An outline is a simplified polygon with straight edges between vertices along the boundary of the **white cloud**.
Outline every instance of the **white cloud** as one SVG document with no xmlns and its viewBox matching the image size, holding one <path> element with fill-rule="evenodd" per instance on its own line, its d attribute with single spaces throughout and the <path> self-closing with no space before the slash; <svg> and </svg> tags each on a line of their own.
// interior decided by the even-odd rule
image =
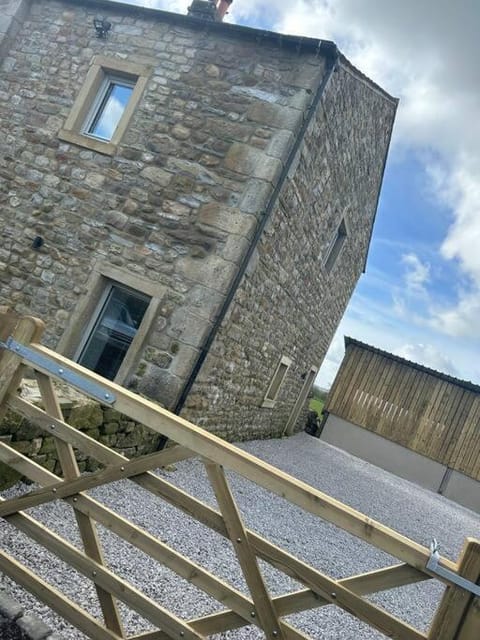
<svg viewBox="0 0 480 640">
<path fill-rule="evenodd" d="M 418 344 L 405 344 L 395 350 L 394 354 L 411 361 L 422 364 L 432 369 L 458 377 L 458 372 L 450 358 L 433 346 L 429 344 L 416 343 Z"/>
<path fill-rule="evenodd" d="M 423 263 L 415 253 L 410 253 L 402 255 L 402 262 L 407 268 L 404 277 L 408 292 L 418 295 L 426 295 L 425 285 L 430 281 L 430 263 Z"/>
</svg>

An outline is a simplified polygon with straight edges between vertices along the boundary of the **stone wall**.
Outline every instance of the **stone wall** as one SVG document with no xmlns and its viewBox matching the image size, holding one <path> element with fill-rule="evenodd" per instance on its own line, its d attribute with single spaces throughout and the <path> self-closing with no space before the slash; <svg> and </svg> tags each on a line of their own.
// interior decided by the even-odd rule
<svg viewBox="0 0 480 640">
<path fill-rule="evenodd" d="M 315 118 L 311 123 L 295 162 L 296 170 L 290 172 L 256 253 L 236 295 L 186 404 L 185 417 L 227 437 L 240 432 L 244 438 L 281 435 L 310 366 L 320 366 L 364 266 L 397 102 L 367 83 L 359 81 L 348 63 L 342 60 L 327 85 Z M 261 406 L 277 363 L 283 354 L 291 358 L 292 363 L 274 409 Z M 349 231 L 345 244 L 331 272 L 327 272 L 323 263 L 329 245 L 343 216 Z M 305 425 L 306 406 L 297 423 L 297 429 Z"/>
<path fill-rule="evenodd" d="M 70 425 L 129 458 L 153 452 L 157 449 L 161 436 L 144 426 L 119 413 L 110 407 L 102 406 L 95 402 L 84 400 L 80 403 L 61 403 L 65 419 Z M 10 445 L 18 451 L 56 474 L 61 476 L 61 468 L 58 461 L 54 439 L 43 430 L 21 417 L 9 411 L 0 423 L 0 440 Z M 4 464 L 0 463 L 0 489 L 12 485 L 22 477 Z M 96 471 L 101 465 L 94 459 L 77 450 L 76 455 L 80 471 Z"/>
<path fill-rule="evenodd" d="M 284 47 L 271 40 L 260 41 L 253 35 L 241 38 L 220 28 L 130 7 L 106 6 L 105 11 L 113 26 L 107 39 L 97 39 L 92 23 L 99 3 L 36 0 L 4 59 L 0 78 L 0 118 L 10 126 L 0 141 L 0 185 L 2 240 L 0 251 L 0 301 L 13 305 L 18 312 L 40 316 L 47 324 L 45 343 L 72 357 L 85 329 L 85 321 L 78 322 L 79 307 L 92 295 L 92 274 L 115 266 L 118 277 L 147 279 L 158 293 L 156 311 L 124 383 L 170 407 L 174 405 L 230 285 L 287 154 L 302 121 L 313 89 L 324 73 L 324 60 L 315 54 Z M 63 127 L 94 56 L 100 54 L 152 67 L 147 87 L 118 152 L 111 157 L 59 140 L 58 133 Z M 35 251 L 31 242 L 38 235 L 45 244 Z"/>
<path fill-rule="evenodd" d="M 327 61 L 320 41 L 288 38 L 230 25 L 202 22 L 162 12 L 87 0 L 35 0 L 20 27 L 19 0 L 10 0 L 6 7 L 15 18 L 14 38 L 2 61 L 0 81 L 0 119 L 10 126 L 0 141 L 0 223 L 3 229 L 0 250 L 0 301 L 46 321 L 45 343 L 72 358 L 107 283 L 113 280 L 149 293 L 153 303 L 120 382 L 170 408 L 175 407 L 219 315 L 266 211 L 271 211 L 270 219 L 186 402 L 184 416 L 231 440 L 281 434 L 310 367 L 319 367 L 364 264 L 396 103 L 340 57 L 295 159 L 292 154 L 317 91 L 327 76 Z M 150 69 L 145 90 L 122 142 L 111 156 L 59 139 L 95 55 L 129 62 Z M 293 360 L 275 408 L 261 407 L 271 376 L 282 354 Z M 348 225 L 348 240 L 333 270 L 328 274 L 323 265 L 327 249 L 343 217 Z M 101 6 L 113 26 L 106 40 L 97 38 L 92 23 Z M 35 250 L 31 241 L 39 235 L 45 243 Z"/>
</svg>

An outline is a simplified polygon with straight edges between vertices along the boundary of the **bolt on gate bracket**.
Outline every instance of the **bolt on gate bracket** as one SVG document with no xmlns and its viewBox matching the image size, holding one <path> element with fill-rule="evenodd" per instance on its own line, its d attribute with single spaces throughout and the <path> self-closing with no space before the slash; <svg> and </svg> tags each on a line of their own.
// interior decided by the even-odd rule
<svg viewBox="0 0 480 640">
<path fill-rule="evenodd" d="M 454 572 L 439 565 L 439 546 L 435 538 L 431 542 L 430 547 L 431 555 L 426 565 L 426 569 L 444 578 L 453 584 L 460 587 L 465 590 L 470 592 L 476 596 L 480 596 L 480 586 L 466 579 Z"/>
</svg>

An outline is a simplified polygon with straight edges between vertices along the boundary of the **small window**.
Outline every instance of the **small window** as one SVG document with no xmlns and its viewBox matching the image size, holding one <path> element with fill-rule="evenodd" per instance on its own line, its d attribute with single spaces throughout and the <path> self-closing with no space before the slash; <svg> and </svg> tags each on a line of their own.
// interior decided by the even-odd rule
<svg viewBox="0 0 480 640">
<path fill-rule="evenodd" d="M 112 284 L 107 287 L 88 327 L 87 331 L 76 358 L 79 363 L 106 378 L 113 380 L 117 373 L 130 346 L 136 335 L 150 302 L 150 297 L 117 284 Z"/>
<path fill-rule="evenodd" d="M 287 357 L 283 356 L 280 361 L 274 374 L 271 381 L 262 404 L 263 407 L 273 407 L 275 404 L 282 384 L 289 368 L 291 364 L 291 360 Z"/>
<path fill-rule="evenodd" d="M 341 251 L 347 237 L 347 229 L 346 224 L 343 218 L 334 236 L 331 241 L 326 253 L 326 257 L 324 263 L 325 270 L 330 273 Z"/>
<path fill-rule="evenodd" d="M 62 129 L 58 135 L 60 139 L 109 155 L 113 155 L 121 141 L 145 88 L 150 72 L 149 67 L 114 58 L 109 58 L 100 55 L 94 57 L 88 73 Z"/>
<path fill-rule="evenodd" d="M 134 89 L 135 83 L 121 78 L 107 75 L 99 91 L 96 99 L 86 121 L 84 129 L 84 134 L 106 141 L 110 141 L 124 113 L 131 96 Z"/>
</svg>

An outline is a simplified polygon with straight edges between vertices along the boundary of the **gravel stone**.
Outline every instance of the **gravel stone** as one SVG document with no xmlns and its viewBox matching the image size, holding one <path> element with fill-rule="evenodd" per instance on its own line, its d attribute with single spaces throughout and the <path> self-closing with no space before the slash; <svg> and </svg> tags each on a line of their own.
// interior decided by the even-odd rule
<svg viewBox="0 0 480 640">
<path fill-rule="evenodd" d="M 480 537 L 480 515 L 301 432 L 288 439 L 253 441 L 239 445 L 244 449 L 426 546 L 434 536 L 441 544 L 441 554 L 456 560 L 467 536 Z M 396 559 L 256 486 L 235 474 L 229 474 L 234 494 L 248 526 L 328 575 L 340 578 L 398 563 Z M 134 522 L 243 592 L 247 590 L 228 541 L 127 480 L 96 489 L 88 493 Z M 160 604 L 187 619 L 217 611 L 221 608 L 215 601 L 106 530 L 98 527 L 107 562 L 111 568 Z M 95 592 L 90 582 L 70 569 L 5 522 L 0 522 L 2 549 L 15 556 L 94 615 L 99 615 Z M 371 600 L 426 632 L 443 591 L 443 586 L 438 581 L 427 581 L 371 596 Z M 316 640 L 376 640 L 386 637 L 332 605 L 288 617 L 289 621 Z M 157 472 L 171 483 L 215 507 L 215 500 L 200 460 L 194 459 L 177 464 L 175 470 Z M 68 640 L 79 640 L 85 638 L 7 578 L 3 577 L 0 582 L 25 609 L 38 616 L 58 635 Z M 28 512 L 77 546 L 81 545 L 70 507 L 58 501 Z M 260 560 L 266 582 L 274 595 L 301 588 L 299 584 Z M 127 632 L 133 634 L 149 629 L 152 625 L 120 604 Z M 254 640 L 264 637 L 254 626 L 215 636 L 219 639 Z M 32 489 L 21 484 L 3 494 L 7 497 Z"/>
</svg>

